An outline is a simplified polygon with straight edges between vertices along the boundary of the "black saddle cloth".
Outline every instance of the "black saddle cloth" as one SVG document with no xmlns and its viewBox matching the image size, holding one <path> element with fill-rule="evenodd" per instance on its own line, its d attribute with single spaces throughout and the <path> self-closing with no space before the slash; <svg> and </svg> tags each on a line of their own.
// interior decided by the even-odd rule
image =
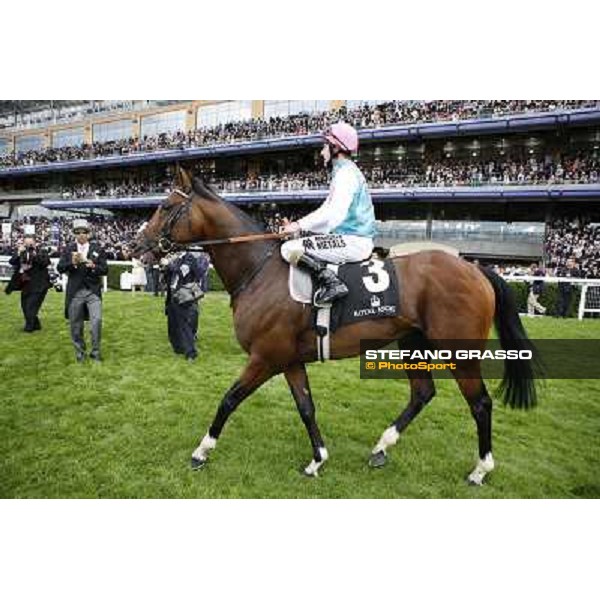
<svg viewBox="0 0 600 600">
<path fill-rule="evenodd" d="M 349 290 L 348 295 L 334 302 L 331 309 L 330 332 L 334 332 L 343 326 L 369 319 L 394 317 L 400 315 L 399 298 L 399 285 L 393 263 L 388 258 L 384 261 L 377 259 L 369 259 L 360 263 L 348 263 L 340 266 L 338 270 L 338 276 L 347 286 Z M 318 309 L 315 307 L 315 318 Z"/>
</svg>

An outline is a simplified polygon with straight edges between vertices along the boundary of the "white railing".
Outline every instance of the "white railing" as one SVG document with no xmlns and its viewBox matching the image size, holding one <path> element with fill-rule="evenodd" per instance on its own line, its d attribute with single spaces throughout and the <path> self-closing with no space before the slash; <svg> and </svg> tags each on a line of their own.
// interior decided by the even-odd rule
<svg viewBox="0 0 600 600">
<path fill-rule="evenodd" d="M 519 281 L 526 282 L 541 281 L 545 283 L 567 283 L 581 287 L 581 292 L 578 310 L 578 319 L 582 320 L 586 313 L 600 313 L 600 279 L 592 279 L 551 276 L 513 275 L 503 275 L 502 277 L 507 281 Z M 588 299 L 597 304 L 591 306 L 587 306 Z"/>
<path fill-rule="evenodd" d="M 578 319 L 582 320 L 587 313 L 600 313 L 600 279 L 571 278 L 567 277 L 549 276 L 515 275 L 501 275 L 507 281 L 515 281 L 528 282 L 541 281 L 545 283 L 558 283 L 562 282 L 567 283 L 581 287 L 581 293 L 578 310 Z M 9 263 L 10 256 L 0 256 L 0 281 L 8 281 L 12 273 L 12 268 Z M 133 263 L 130 261 L 117 261 L 109 260 L 107 265 L 122 265 L 133 268 Z M 108 279 L 105 275 L 102 279 L 104 292 L 108 291 Z M 55 269 L 59 259 L 56 257 L 51 259 L 52 268 Z M 63 288 L 66 288 L 67 275 L 62 275 Z M 588 300 L 594 303 L 591 307 L 586 304 Z"/>
</svg>

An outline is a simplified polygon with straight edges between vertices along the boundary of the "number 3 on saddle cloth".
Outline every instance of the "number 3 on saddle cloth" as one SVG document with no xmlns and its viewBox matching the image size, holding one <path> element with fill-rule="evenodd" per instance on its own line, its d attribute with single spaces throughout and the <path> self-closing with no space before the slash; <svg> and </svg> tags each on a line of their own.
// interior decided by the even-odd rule
<svg viewBox="0 0 600 600">
<path fill-rule="evenodd" d="M 398 282 L 392 261 L 372 258 L 359 263 L 349 263 L 341 265 L 328 265 L 348 287 L 349 291 L 348 295 L 338 300 L 330 307 L 313 307 L 313 322 L 317 335 L 319 360 L 323 361 L 329 359 L 329 335 L 341 327 L 363 320 L 398 316 L 400 311 Z M 291 297 L 298 302 L 311 305 L 314 296 L 313 283 L 310 275 L 290 264 L 289 289 Z"/>
</svg>

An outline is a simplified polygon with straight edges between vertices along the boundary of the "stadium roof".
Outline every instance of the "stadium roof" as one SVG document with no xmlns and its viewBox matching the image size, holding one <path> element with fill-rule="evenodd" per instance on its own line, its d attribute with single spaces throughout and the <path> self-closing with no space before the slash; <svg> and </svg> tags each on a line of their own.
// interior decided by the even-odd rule
<svg viewBox="0 0 600 600">
<path fill-rule="evenodd" d="M 42 110 L 50 108 L 55 108 L 66 107 L 76 105 L 81 105 L 92 101 L 86 100 L 11 100 L 7 101 L 3 100 L 0 103 L 0 117 L 16 113 L 22 113 L 35 110 Z"/>
<path fill-rule="evenodd" d="M 67 108 L 71 106 L 80 106 L 91 105 L 95 102 L 103 103 L 107 101 L 97 100 L 11 100 L 7 101 L 3 100 L 0 103 L 0 118 L 17 113 L 26 113 L 48 109 Z M 150 100 L 151 105 L 160 107 L 189 102 L 191 100 Z M 135 103 L 142 101 L 131 101 Z"/>
</svg>

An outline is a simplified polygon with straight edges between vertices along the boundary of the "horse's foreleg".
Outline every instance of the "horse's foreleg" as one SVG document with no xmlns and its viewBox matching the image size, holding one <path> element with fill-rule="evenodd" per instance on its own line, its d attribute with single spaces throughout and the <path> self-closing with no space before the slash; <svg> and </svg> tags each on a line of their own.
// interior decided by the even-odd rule
<svg viewBox="0 0 600 600">
<path fill-rule="evenodd" d="M 420 372 L 417 376 L 414 372 L 408 371 L 411 390 L 411 396 L 408 405 L 400 415 L 383 433 L 379 441 L 372 451 L 369 463 L 371 467 L 380 467 L 384 466 L 387 460 L 387 451 L 388 447 L 395 445 L 401 433 L 420 412 L 423 408 L 435 395 L 435 387 L 431 374 L 427 372 Z"/>
<path fill-rule="evenodd" d="M 251 357 L 250 361 L 240 377 L 228 391 L 219 405 L 216 415 L 208 431 L 192 455 L 192 468 L 199 469 L 206 463 L 208 455 L 216 446 L 217 441 L 227 420 L 243 400 L 249 396 L 275 373 L 273 366 L 255 357 Z"/>
<path fill-rule="evenodd" d="M 326 449 L 316 421 L 315 411 L 305 366 L 304 364 L 298 364 L 291 367 L 284 372 L 287 381 L 301 417 L 310 438 L 313 451 L 313 459 L 309 465 L 304 469 L 304 473 L 309 476 L 317 476 L 319 469 L 328 458 L 328 453 Z"/>
</svg>

